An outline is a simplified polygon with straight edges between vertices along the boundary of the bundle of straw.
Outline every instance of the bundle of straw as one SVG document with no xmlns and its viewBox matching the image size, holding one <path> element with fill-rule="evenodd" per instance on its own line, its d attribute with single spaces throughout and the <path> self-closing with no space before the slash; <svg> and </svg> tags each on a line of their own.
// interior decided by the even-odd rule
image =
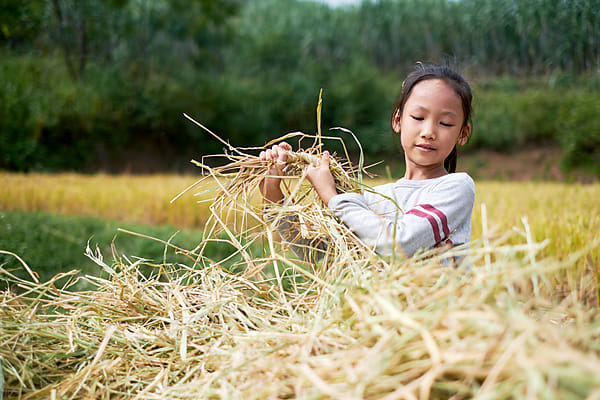
<svg viewBox="0 0 600 400">
<path fill-rule="evenodd" d="M 173 201 L 195 187 L 207 182 L 213 186 L 210 190 L 215 193 L 210 206 L 211 216 L 206 225 L 208 234 L 214 236 L 224 232 L 231 238 L 237 237 L 239 241 L 247 243 L 259 239 L 265 239 L 265 232 L 271 250 L 278 246 L 273 240 L 273 232 L 282 234 L 301 257 L 311 261 L 325 260 L 322 265 L 332 265 L 336 259 L 343 258 L 358 260 L 367 258 L 370 262 L 377 263 L 375 253 L 343 224 L 337 220 L 322 203 L 313 187 L 308 182 L 306 176 L 307 167 L 318 164 L 323 139 L 339 140 L 344 150 L 345 159 L 332 154 L 330 167 L 338 192 L 357 192 L 365 188 L 362 182 L 362 160 L 356 168 L 351 163 L 345 144 L 340 138 L 309 135 L 298 132 L 285 135 L 260 147 L 248 148 L 234 148 L 208 129 L 188 116 L 188 118 L 209 132 L 227 146 L 227 153 L 209 156 L 223 158 L 229 161 L 224 166 L 210 167 L 205 160 L 192 162 L 203 169 L 205 176 L 175 197 Z M 304 140 L 312 141 L 312 147 L 289 153 L 284 169 L 285 177 L 282 187 L 286 200 L 281 204 L 264 204 L 260 199 L 259 186 L 268 174 L 271 166 L 250 153 L 265 149 L 276 143 L 296 138 L 300 144 Z M 286 233 L 282 226 L 287 226 L 291 231 Z M 250 260 L 252 256 L 247 254 L 246 259 Z M 197 195 L 206 193 L 205 189 Z"/>
<path fill-rule="evenodd" d="M 85 251 L 110 278 L 85 277 L 95 290 L 70 292 L 76 270 L 40 283 L 31 268 L 19 258 L 32 280 L 21 279 L 0 266 L 0 279 L 16 290 L 0 291 L 0 362 L 4 398 L 119 399 L 292 399 L 461 399 L 468 398 L 505 399 L 517 398 L 600 399 L 600 313 L 570 296 L 556 303 L 549 274 L 568 268 L 600 243 L 593 243 L 568 260 L 538 259 L 547 242 L 537 243 L 520 231 L 527 243 L 506 246 L 507 235 L 493 237 L 484 229 L 483 240 L 466 248 L 455 247 L 442 255 L 431 250 L 408 259 L 381 259 L 327 213 L 304 180 L 304 169 L 320 146 L 315 146 L 291 159 L 285 202 L 270 209 L 273 220 L 265 217 L 256 191 L 268 168 L 255 157 L 229 146 L 229 164 L 215 169 L 199 162 L 216 186 L 211 218 L 200 244 L 191 251 L 162 243 L 190 257 L 190 264 L 154 264 L 144 258 L 133 261 L 115 252 L 110 266 L 98 251 Z M 288 216 L 298 217 L 308 241 L 325 237 L 328 242 L 325 262 L 309 264 L 291 257 L 274 240 L 273 221 Z M 233 250 L 220 261 L 205 256 L 205 248 L 214 241 Z M 346 188 L 363 188 L 351 172 L 337 174 L 338 183 Z M 448 257 L 466 257 L 463 265 L 453 269 L 442 262 Z M 340 169 L 351 170 L 345 163 L 335 160 Z M 153 269 L 150 275 L 142 273 L 142 267 Z M 252 246 L 266 238 L 266 246 Z"/>
<path fill-rule="evenodd" d="M 212 398 L 251 399 L 277 398 L 322 399 L 532 398 L 593 399 L 600 397 L 599 313 L 571 299 L 556 303 L 542 291 L 537 297 L 531 296 L 533 277 L 544 287 L 546 271 L 568 268 L 568 264 L 550 259 L 530 260 L 544 246 L 534 243 L 508 247 L 499 240 L 473 244 L 470 254 L 471 270 L 443 267 L 440 256 L 418 258 L 390 264 L 378 271 L 358 263 L 342 266 L 356 271 L 352 275 L 342 273 L 340 266 L 313 276 L 303 272 L 301 265 L 293 271 L 304 278 L 301 285 L 291 278 L 286 286 L 261 274 L 232 273 L 207 260 L 190 266 L 161 264 L 150 277 L 139 273 L 144 260 L 131 261 L 117 254 L 109 267 L 97 253 L 87 252 L 110 275 L 109 279 L 86 277 L 95 287 L 94 291 L 72 292 L 66 290 L 73 273 L 62 274 L 45 283 L 19 279 L 2 268 L 2 278 L 20 290 L 18 294 L 7 290 L 0 295 L 0 359 L 3 371 L 5 398 L 121 399 Z M 274 253 L 260 262 L 282 261 L 281 256 Z"/>
</svg>

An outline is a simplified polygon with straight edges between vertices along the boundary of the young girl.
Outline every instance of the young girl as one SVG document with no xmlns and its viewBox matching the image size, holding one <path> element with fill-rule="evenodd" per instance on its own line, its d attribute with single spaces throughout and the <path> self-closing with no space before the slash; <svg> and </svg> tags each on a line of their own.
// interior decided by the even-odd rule
<svg viewBox="0 0 600 400">
<path fill-rule="evenodd" d="M 391 121 L 393 129 L 400 137 L 406 163 L 406 171 L 404 177 L 394 182 L 375 187 L 374 192 L 356 193 L 337 193 L 329 166 L 330 154 L 324 150 L 319 166 L 310 166 L 306 176 L 322 200 L 334 214 L 364 241 L 382 255 L 391 254 L 395 247 L 409 257 L 419 250 L 447 244 L 454 245 L 470 242 L 471 220 L 475 192 L 473 180 L 465 173 L 455 173 L 457 153 L 455 148 L 466 143 L 471 131 L 470 121 L 472 97 L 471 88 L 461 75 L 444 66 L 419 66 L 403 82 L 401 94 L 393 110 Z M 272 165 L 261 186 L 261 191 L 266 201 L 279 202 L 284 196 L 280 188 L 281 170 L 279 166 L 284 164 L 291 146 L 285 142 L 260 153 L 260 159 Z"/>
</svg>

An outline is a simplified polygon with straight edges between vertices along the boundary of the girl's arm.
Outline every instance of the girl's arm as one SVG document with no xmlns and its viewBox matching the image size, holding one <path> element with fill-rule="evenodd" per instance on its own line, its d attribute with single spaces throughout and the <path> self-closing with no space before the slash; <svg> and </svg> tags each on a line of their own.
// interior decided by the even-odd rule
<svg viewBox="0 0 600 400">
<path fill-rule="evenodd" d="M 309 166 L 307 172 L 307 178 L 313 186 L 321 199 L 327 206 L 331 198 L 337 195 L 334 178 L 329 168 L 330 160 L 330 156 L 328 151 L 324 151 L 321 158 L 318 166 Z"/>
<path fill-rule="evenodd" d="M 357 193 L 345 193 L 331 198 L 328 205 L 335 215 L 339 218 L 365 242 L 381 254 L 388 255 L 395 251 L 410 257 L 420 249 L 428 249 L 438 244 L 448 241 L 455 244 L 470 242 L 470 233 L 471 217 L 474 200 L 474 183 L 467 174 L 452 174 L 439 184 L 423 192 L 416 200 L 416 206 L 403 212 L 390 200 L 376 194 L 370 194 L 366 197 Z M 401 187 L 392 185 L 386 197 L 403 196 Z"/>
<path fill-rule="evenodd" d="M 293 149 L 288 143 L 282 142 L 281 144 L 275 145 L 271 148 L 260 152 L 259 159 L 270 166 L 266 176 L 260 184 L 259 188 L 265 200 L 275 203 L 280 202 L 284 199 L 284 195 L 280 187 L 281 180 L 289 152 Z M 324 151 L 321 158 L 318 166 L 309 166 L 307 172 L 307 177 L 324 203 L 327 205 L 332 197 L 338 194 L 336 190 L 334 178 L 329 168 L 330 156 L 328 151 Z"/>
<path fill-rule="evenodd" d="M 296 215 L 286 215 L 282 217 L 278 217 L 267 213 L 264 218 L 272 223 L 284 242 L 288 243 L 292 251 L 301 259 L 305 261 L 314 262 L 319 260 L 324 256 L 327 246 L 327 242 L 320 238 L 307 239 L 302 237 L 298 228 L 299 221 Z M 283 201 L 285 197 L 280 186 L 288 155 L 292 148 L 288 143 L 283 142 L 266 150 L 260 152 L 259 159 L 270 166 L 265 177 L 261 182 L 259 186 L 261 193 L 266 201 L 272 203 L 279 203 Z"/>
</svg>

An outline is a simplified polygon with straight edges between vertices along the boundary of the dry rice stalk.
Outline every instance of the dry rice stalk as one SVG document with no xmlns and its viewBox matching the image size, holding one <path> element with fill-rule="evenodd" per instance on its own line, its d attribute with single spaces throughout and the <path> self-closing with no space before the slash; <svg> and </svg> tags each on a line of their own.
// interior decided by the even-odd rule
<svg viewBox="0 0 600 400">
<path fill-rule="evenodd" d="M 600 394 L 600 314 L 571 297 L 555 302 L 547 274 L 569 268 L 600 241 L 563 262 L 538 257 L 545 243 L 535 243 L 530 236 L 523 245 L 506 245 L 506 236 L 492 237 L 484 231 L 484 241 L 441 254 L 431 251 L 406 259 L 383 259 L 375 255 L 322 208 L 304 178 L 304 169 L 316 151 L 312 148 L 292 158 L 286 185 L 287 201 L 268 210 L 271 219 L 264 217 L 262 206 L 256 201 L 258 185 L 267 170 L 256 157 L 231 147 L 227 166 L 212 168 L 199 163 L 217 183 L 211 219 L 202 242 L 193 250 L 176 249 L 190 256 L 190 264 L 152 264 L 140 258 L 134 261 L 115 253 L 109 266 L 98 250 L 86 252 L 111 278 L 85 277 L 95 290 L 75 292 L 67 290 L 76 271 L 60 275 L 45 283 L 21 279 L 0 266 L 0 278 L 17 291 L 0 291 L 0 356 L 5 398 L 166 399 L 408 399 L 521 398 L 586 399 Z M 273 220 L 297 215 L 304 238 L 328 240 L 324 262 L 313 264 L 295 260 L 274 241 Z M 234 249 L 222 260 L 210 260 L 203 251 L 212 241 Z M 353 185 L 354 175 L 349 165 L 337 160 L 340 170 L 338 185 Z M 443 264 L 444 258 L 466 255 L 465 262 L 456 269 Z M 142 274 L 142 268 L 152 268 L 152 274 Z M 254 245 L 263 242 L 259 254 Z"/>
<path fill-rule="evenodd" d="M 600 389 L 599 314 L 570 299 L 557 304 L 544 295 L 545 271 L 569 267 L 564 263 L 544 258 L 532 265 L 529 255 L 541 246 L 524 251 L 493 241 L 473 244 L 469 252 L 472 267 L 455 269 L 443 266 L 439 255 L 410 259 L 377 271 L 365 263 L 333 268 L 355 268 L 358 273 L 338 275 L 338 281 L 327 280 L 323 272 L 303 288 L 284 288 L 282 295 L 276 280 L 246 279 L 243 273 L 233 273 L 206 261 L 203 266 L 159 265 L 151 277 L 140 274 L 141 262 L 115 256 L 109 280 L 87 277 L 95 286 L 94 291 L 70 292 L 59 287 L 69 273 L 44 283 L 22 280 L 1 269 L 2 277 L 20 289 L 20 295 L 7 290 L 0 294 L 0 358 L 3 370 L 5 398 L 107 398 L 125 399 L 206 398 L 258 399 L 271 398 L 363 398 L 374 399 L 475 398 L 587 398 Z M 539 277 L 539 297 L 515 290 L 535 276 Z M 483 255 L 491 255 L 486 266 Z"/>
<path fill-rule="evenodd" d="M 211 215 L 206 225 L 206 229 L 210 237 L 224 233 L 230 240 L 238 241 L 236 247 L 241 247 L 241 242 L 250 242 L 267 237 L 268 245 L 271 255 L 278 251 L 279 245 L 272 242 L 274 227 L 279 225 L 284 221 L 292 220 L 294 227 L 298 228 L 299 233 L 288 233 L 288 242 L 297 241 L 296 251 L 305 254 L 305 258 L 309 260 L 324 259 L 323 266 L 339 264 L 340 259 L 351 260 L 366 260 L 370 263 L 380 263 L 373 251 L 351 232 L 346 226 L 335 219 L 322 203 L 306 178 L 306 168 L 319 162 L 319 146 L 300 150 L 291 153 L 283 170 L 285 178 L 282 187 L 286 198 L 283 204 L 263 204 L 259 190 L 259 185 L 268 173 L 270 166 L 261 161 L 258 156 L 243 152 L 251 150 L 257 151 L 268 147 L 277 142 L 297 138 L 299 143 L 307 139 L 317 143 L 317 137 L 301 133 L 292 133 L 274 140 L 259 148 L 235 148 L 227 144 L 229 152 L 218 156 L 226 159 L 230 162 L 220 167 L 212 167 L 203 162 L 191 161 L 203 169 L 206 177 L 201 180 L 210 179 L 215 183 L 213 191 L 215 194 L 210 207 Z M 347 155 L 345 159 L 332 155 L 330 168 L 334 177 L 338 191 L 343 192 L 364 190 L 360 176 L 362 172 L 353 167 Z M 252 266 L 254 256 L 243 251 L 243 255 L 246 263 Z M 338 139 L 345 146 L 339 138 L 324 137 L 322 139 Z M 184 194 L 180 193 L 174 200 Z"/>
</svg>

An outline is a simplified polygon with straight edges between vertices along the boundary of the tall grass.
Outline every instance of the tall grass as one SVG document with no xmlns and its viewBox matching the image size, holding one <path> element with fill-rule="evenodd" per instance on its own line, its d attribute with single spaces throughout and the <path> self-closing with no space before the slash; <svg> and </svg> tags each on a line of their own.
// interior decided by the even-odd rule
<svg viewBox="0 0 600 400">
<path fill-rule="evenodd" d="M 202 227 L 208 217 L 208 203 L 200 202 L 209 198 L 210 192 L 203 196 L 184 196 L 172 205 L 170 201 L 181 189 L 196 181 L 197 177 L 173 175 L 107 175 L 103 174 L 87 175 L 66 173 L 62 174 L 25 174 L 0 172 L 0 184 L 3 188 L 0 197 L 0 210 L 39 211 L 68 215 L 90 216 L 122 221 L 149 224 L 169 224 L 182 228 Z"/>
<path fill-rule="evenodd" d="M 473 238 L 482 238 L 482 216 L 481 205 L 486 204 L 487 222 L 491 231 L 498 235 L 510 230 L 517 230 L 519 238 L 524 239 L 527 234 L 524 229 L 523 218 L 529 224 L 531 237 L 536 241 L 548 240 L 548 245 L 540 254 L 562 260 L 566 260 L 574 254 L 600 238 L 600 204 L 597 200 L 600 193 L 600 184 L 589 185 L 543 182 L 521 182 L 517 183 L 479 182 L 476 186 L 476 204 L 473 215 Z M 571 267 L 569 279 L 578 279 L 587 273 L 593 272 L 600 279 L 600 248 L 595 247 Z"/>
<path fill-rule="evenodd" d="M 0 266 L 0 275 L 20 291 L 0 292 L 0 355 L 6 396 L 24 398 L 208 398 L 259 399 L 268 398 L 335 399 L 557 398 L 587 399 L 600 396 L 600 358 L 597 308 L 583 302 L 575 290 L 598 287 L 590 273 L 581 276 L 587 280 L 565 295 L 556 297 L 556 277 L 575 268 L 575 262 L 600 246 L 597 231 L 588 235 L 589 243 L 578 243 L 564 261 L 542 253 L 551 246 L 544 240 L 534 240 L 531 221 L 521 221 L 513 236 L 492 229 L 494 202 L 499 206 L 500 216 L 523 210 L 515 204 L 526 201 L 525 190 L 531 198 L 524 208 L 539 207 L 560 216 L 562 209 L 555 206 L 575 195 L 581 197 L 584 205 L 597 194 L 598 186 L 548 186 L 537 192 L 535 186 L 509 184 L 516 203 L 504 202 L 502 184 L 479 184 L 478 196 L 490 200 L 474 220 L 482 226 L 470 249 L 456 248 L 441 254 L 433 250 L 408 259 L 374 257 L 364 253 L 347 254 L 343 248 L 330 259 L 312 265 L 286 257 L 285 248 L 272 238 L 270 225 L 260 217 L 250 194 L 257 189 L 238 185 L 245 177 L 256 183 L 266 167 L 249 158 L 232 180 L 211 170 L 219 180 L 206 235 L 198 247 L 184 252 L 189 262 L 158 265 L 116 254 L 112 262 L 90 247 L 85 253 L 105 271 L 109 278 L 86 277 L 96 290 L 73 292 L 65 290 L 72 282 L 73 273 L 60 274 L 46 282 L 20 278 Z M 230 244 L 246 268 L 233 273 L 203 253 L 204 244 L 215 241 Z M 250 241 L 266 235 L 267 246 L 260 255 L 252 252 L 234 231 L 240 228 Z M 238 211 L 258 219 L 260 230 L 222 218 Z M 308 206 L 295 210 L 304 216 L 314 194 L 298 193 L 291 184 L 290 193 L 309 200 Z M 468 255 L 456 269 L 444 264 L 446 257 Z M 551 192 L 568 197 L 551 203 Z M 215 227 L 228 234 L 223 238 L 214 237 Z M 143 266 L 154 269 L 151 275 L 140 273 Z"/>
<path fill-rule="evenodd" d="M 133 223 L 156 224 L 169 224 L 177 229 L 190 228 L 204 229 L 211 215 L 209 208 L 216 192 L 210 188 L 215 184 L 209 178 L 201 186 L 171 202 L 177 194 L 197 180 L 195 176 L 161 175 L 131 176 L 127 175 L 26 174 L 0 173 L 0 183 L 4 189 L 0 194 L 0 210 L 40 211 L 68 215 L 90 216 Z M 564 262 L 600 237 L 600 205 L 597 200 L 600 196 L 600 184 L 589 185 L 545 182 L 476 182 L 477 193 L 473 216 L 472 241 L 483 240 L 481 205 L 485 205 L 487 211 L 486 223 L 492 236 L 515 230 L 519 232 L 506 243 L 515 243 L 529 235 L 533 241 L 548 241 L 547 245 L 539 254 Z M 572 289 L 576 296 L 593 302 L 596 295 L 590 292 L 589 278 L 600 282 L 600 249 L 597 247 L 589 250 L 556 276 L 555 287 L 561 287 L 564 296 Z M 530 232 L 524 230 L 523 218 L 525 218 Z M 382 183 L 382 180 L 369 180 L 368 184 Z M 254 202 L 258 206 L 261 200 L 255 197 Z M 582 286 L 588 289 L 577 292 Z M 248 223 L 255 224 L 255 220 L 250 219 Z"/>
<path fill-rule="evenodd" d="M 475 72 L 503 74 L 510 73 L 543 73 L 554 70 L 583 71 L 593 71 L 598 66 L 600 38 L 598 34 L 599 15 L 597 2 L 593 0 L 567 1 L 537 0 L 469 0 L 457 1 L 435 0 L 384 0 L 375 2 L 364 1 L 356 12 L 358 29 L 355 34 L 364 48 L 379 65 L 392 68 L 417 60 L 437 60 L 450 54 Z"/>
<path fill-rule="evenodd" d="M 207 191 L 198 196 L 188 193 L 171 203 L 172 199 L 184 188 L 194 183 L 199 177 L 174 175 L 106 175 L 54 174 L 23 174 L 0 172 L 0 210 L 41 211 L 66 215 L 91 216 L 122 221 L 152 224 L 169 224 L 181 228 L 193 227 L 202 228 L 209 217 L 210 199 L 215 196 L 215 191 Z M 595 239 L 600 231 L 600 184 L 574 184 L 550 182 L 501 182 L 485 181 L 476 183 L 477 192 L 473 218 L 473 240 L 481 239 L 481 204 L 486 204 L 490 228 L 500 233 L 522 225 L 521 218 L 527 216 L 531 229 L 533 238 L 540 241 L 546 239 L 552 244 L 545 250 L 545 254 L 563 259 L 567 258 L 572 252 L 582 248 Z M 598 265 L 598 255 L 594 253 L 592 260 Z M 384 180 L 369 180 L 371 186 Z M 203 192 L 203 188 L 195 188 L 194 192 Z M 212 186 L 207 180 L 206 190 Z"/>
</svg>

